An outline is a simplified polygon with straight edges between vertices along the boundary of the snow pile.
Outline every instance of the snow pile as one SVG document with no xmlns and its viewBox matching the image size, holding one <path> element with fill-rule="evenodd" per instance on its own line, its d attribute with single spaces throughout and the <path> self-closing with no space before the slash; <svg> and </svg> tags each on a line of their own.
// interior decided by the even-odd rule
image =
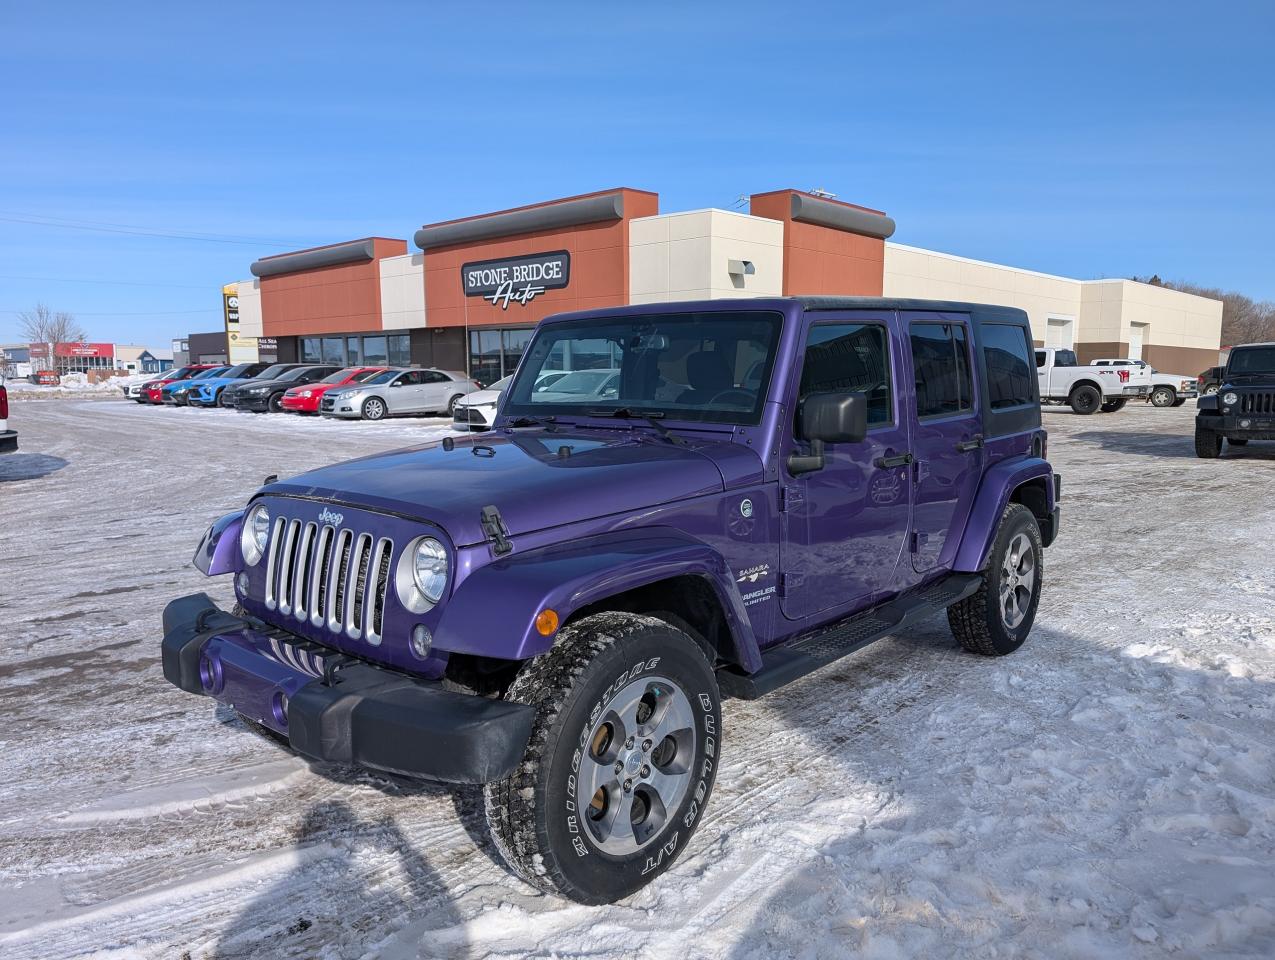
<svg viewBox="0 0 1275 960">
<path fill-rule="evenodd" d="M 47 385 L 33 384 L 26 380 L 6 380 L 5 385 L 11 399 L 29 399 L 59 397 L 80 397 L 86 395 L 122 395 L 123 388 L 133 384 L 147 382 L 155 379 L 160 375 L 152 373 L 107 378 L 95 383 L 90 383 L 87 375 L 77 372 L 63 374 L 59 385 Z"/>
</svg>

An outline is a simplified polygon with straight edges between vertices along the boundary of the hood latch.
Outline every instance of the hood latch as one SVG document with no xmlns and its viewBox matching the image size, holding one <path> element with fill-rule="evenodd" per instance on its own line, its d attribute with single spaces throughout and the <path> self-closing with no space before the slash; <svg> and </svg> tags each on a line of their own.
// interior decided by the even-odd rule
<svg viewBox="0 0 1275 960">
<path fill-rule="evenodd" d="M 481 526 L 488 539 L 493 545 L 493 551 L 498 557 L 513 551 L 513 546 L 508 538 L 509 533 L 498 508 L 494 505 L 486 505 L 481 510 Z"/>
</svg>

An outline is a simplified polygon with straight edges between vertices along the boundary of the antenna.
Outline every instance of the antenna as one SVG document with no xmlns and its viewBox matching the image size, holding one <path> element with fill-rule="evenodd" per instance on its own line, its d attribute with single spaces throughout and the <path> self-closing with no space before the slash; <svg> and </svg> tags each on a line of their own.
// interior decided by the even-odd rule
<svg viewBox="0 0 1275 960">
<path fill-rule="evenodd" d="M 732 205 L 732 209 L 741 209 L 750 203 L 750 197 L 746 194 L 740 194 Z"/>
</svg>

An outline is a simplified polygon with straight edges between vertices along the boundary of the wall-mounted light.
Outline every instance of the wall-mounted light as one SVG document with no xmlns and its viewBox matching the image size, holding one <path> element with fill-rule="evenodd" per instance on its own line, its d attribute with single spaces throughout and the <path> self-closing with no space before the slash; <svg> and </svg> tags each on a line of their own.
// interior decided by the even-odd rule
<svg viewBox="0 0 1275 960">
<path fill-rule="evenodd" d="M 752 261 L 731 259 L 728 262 L 728 274 L 741 277 L 754 275 L 756 272 L 755 267 Z"/>
</svg>

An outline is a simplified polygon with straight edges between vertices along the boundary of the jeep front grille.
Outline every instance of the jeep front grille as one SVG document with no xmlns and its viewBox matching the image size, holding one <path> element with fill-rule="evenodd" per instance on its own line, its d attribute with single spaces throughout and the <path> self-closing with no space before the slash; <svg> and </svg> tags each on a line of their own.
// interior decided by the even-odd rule
<svg viewBox="0 0 1275 960">
<path fill-rule="evenodd" d="M 1270 414 L 1275 413 L 1275 392 L 1246 392 L 1241 395 L 1241 413 L 1252 414 Z"/>
<path fill-rule="evenodd" d="M 391 539 L 356 533 L 348 529 L 280 517 L 275 519 L 267 552 L 265 607 L 356 640 L 364 637 L 370 645 L 380 645 L 393 546 Z"/>
</svg>

